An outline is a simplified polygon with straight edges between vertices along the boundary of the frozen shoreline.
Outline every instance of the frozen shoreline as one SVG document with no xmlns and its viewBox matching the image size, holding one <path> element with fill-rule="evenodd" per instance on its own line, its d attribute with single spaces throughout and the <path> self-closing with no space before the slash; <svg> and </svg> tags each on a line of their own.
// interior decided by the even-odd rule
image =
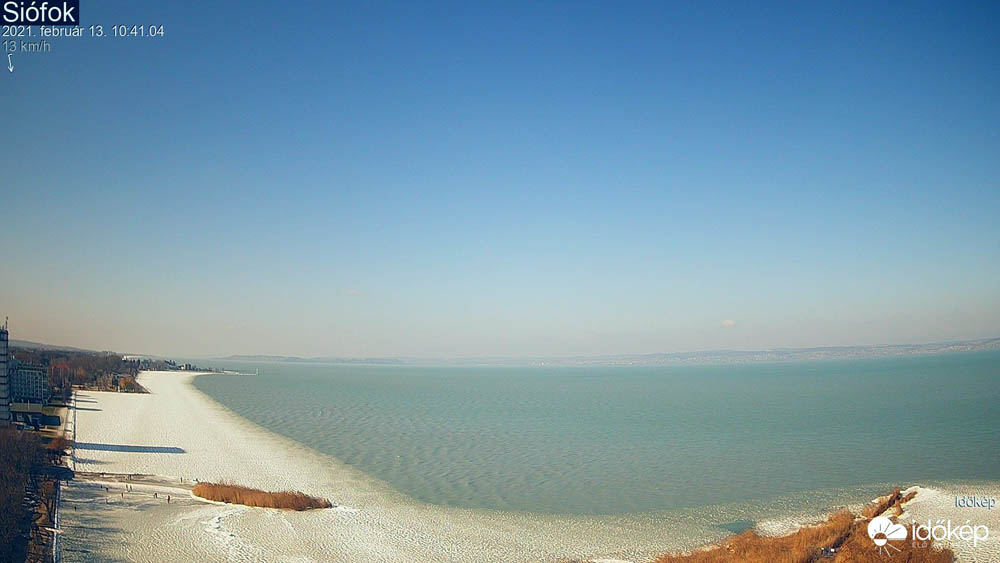
<svg viewBox="0 0 1000 563">
<path fill-rule="evenodd" d="M 462 509 L 420 503 L 393 490 L 380 481 L 291 440 L 272 433 L 236 415 L 193 387 L 193 373 L 147 372 L 139 377 L 149 395 L 79 392 L 74 467 L 76 471 L 159 475 L 170 489 L 181 480 L 232 481 L 242 485 L 269 490 L 290 489 L 328 498 L 340 508 L 296 513 L 207 503 L 188 498 L 168 505 L 148 492 L 131 492 L 77 480 L 66 486 L 63 523 L 67 560 L 159 561 L 176 560 L 374 561 L 559 561 L 601 558 L 641 562 L 663 552 L 685 550 L 717 541 L 728 533 L 717 524 L 745 516 L 745 510 L 716 507 L 654 515 L 619 516 L 568 516 Z M 781 512 L 775 509 L 757 519 L 759 525 L 775 521 Z M 912 512 L 925 514 L 919 505 Z"/>
<path fill-rule="evenodd" d="M 192 373 L 151 372 L 140 375 L 140 382 L 150 391 L 149 395 L 79 392 L 76 445 L 72 463 L 76 471 L 155 475 L 172 480 L 232 481 L 247 486 L 271 490 L 291 489 L 331 499 L 339 508 L 295 513 L 211 504 L 197 501 L 167 505 L 159 500 L 113 488 L 107 492 L 91 484 L 72 481 L 67 488 L 67 506 L 78 506 L 65 512 L 66 543 L 77 555 L 86 552 L 84 559 L 146 561 L 187 560 L 410 561 L 560 561 L 582 557 L 613 557 L 638 561 L 666 549 L 717 539 L 722 533 L 707 523 L 698 536 L 672 542 L 659 523 L 650 519 L 557 516 L 448 508 L 417 502 L 395 491 L 383 483 L 293 441 L 264 430 L 229 411 L 191 386 Z M 86 519 L 103 522 L 109 531 L 104 537 L 89 527 L 82 541 L 73 529 L 87 526 Z"/>
</svg>

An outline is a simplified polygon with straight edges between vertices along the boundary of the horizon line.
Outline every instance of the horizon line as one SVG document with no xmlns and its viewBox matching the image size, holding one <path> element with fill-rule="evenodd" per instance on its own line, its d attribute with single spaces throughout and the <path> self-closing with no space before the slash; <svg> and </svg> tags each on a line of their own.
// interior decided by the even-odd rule
<svg viewBox="0 0 1000 563">
<path fill-rule="evenodd" d="M 20 344 L 35 345 L 52 349 L 71 351 L 100 352 L 165 359 L 176 357 L 184 359 L 213 359 L 218 360 L 248 358 L 270 358 L 290 360 L 318 361 L 325 360 L 348 360 L 352 361 L 371 360 L 376 361 L 399 360 L 431 361 L 436 360 L 451 361 L 494 360 L 517 361 L 540 360 L 591 360 L 637 358 L 646 358 L 660 356 L 690 356 L 716 354 L 749 354 L 803 352 L 825 350 L 869 349 L 892 348 L 948 346 L 976 344 L 982 344 L 1000 340 L 1000 335 L 980 338 L 934 341 L 920 343 L 914 342 L 883 344 L 820 345 L 797 347 L 776 347 L 745 349 L 730 348 L 629 353 L 617 353 L 590 355 L 585 354 L 569 355 L 500 355 L 438 356 L 382 355 L 373 356 L 359 355 L 320 355 L 306 356 L 283 354 L 253 353 L 236 353 L 223 356 L 178 354 L 154 354 L 130 352 L 121 352 L 109 349 L 99 350 L 69 345 L 57 345 L 25 340 L 10 339 L 10 347 L 16 347 Z"/>
</svg>

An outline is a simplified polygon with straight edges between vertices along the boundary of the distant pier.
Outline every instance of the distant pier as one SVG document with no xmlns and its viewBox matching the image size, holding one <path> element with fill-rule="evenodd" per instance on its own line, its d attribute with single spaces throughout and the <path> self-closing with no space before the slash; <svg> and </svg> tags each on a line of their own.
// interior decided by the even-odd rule
<svg viewBox="0 0 1000 563">
<path fill-rule="evenodd" d="M 259 369 L 255 369 L 254 373 L 236 371 L 228 370 L 223 370 L 219 373 L 223 375 L 247 376 L 255 376 L 259 375 Z"/>
</svg>

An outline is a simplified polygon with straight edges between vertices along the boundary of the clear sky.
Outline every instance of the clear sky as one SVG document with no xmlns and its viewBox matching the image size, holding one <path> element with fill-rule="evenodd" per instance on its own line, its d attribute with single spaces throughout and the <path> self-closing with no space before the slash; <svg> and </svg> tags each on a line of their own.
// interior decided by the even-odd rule
<svg viewBox="0 0 1000 563">
<path fill-rule="evenodd" d="M 14 338 L 128 352 L 187 355 L 267 354 L 377 356 L 577 355 L 936 341 L 1000 335 L 1000 3 L 637 3 L 529 2 L 525 3 L 139 2 L 81 0 L 83 24 L 163 24 L 164 39 L 55 39 L 53 53 L 14 55 L 15 73 L 2 72 L 3 135 L 0 144 L 0 315 L 10 315 Z"/>
</svg>

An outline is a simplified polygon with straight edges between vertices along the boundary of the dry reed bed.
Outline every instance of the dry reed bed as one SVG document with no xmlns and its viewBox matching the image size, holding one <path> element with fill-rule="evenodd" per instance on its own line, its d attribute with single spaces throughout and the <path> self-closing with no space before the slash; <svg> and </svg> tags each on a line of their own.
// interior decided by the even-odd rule
<svg viewBox="0 0 1000 563">
<path fill-rule="evenodd" d="M 213 483 L 203 482 L 197 484 L 192 491 L 194 495 L 210 500 L 256 507 L 286 509 L 300 511 L 321 508 L 330 508 L 334 505 L 327 499 L 310 496 L 298 491 L 284 491 L 272 492 L 249 488 L 228 483 Z"/>
<path fill-rule="evenodd" d="M 903 497 L 898 489 L 891 494 L 866 507 L 859 517 L 846 510 L 836 513 L 820 524 L 803 528 L 789 535 L 777 537 L 761 536 L 749 530 L 727 539 L 723 544 L 686 554 L 660 556 L 655 563 L 810 563 L 815 562 L 844 563 L 885 563 L 887 558 L 880 555 L 867 533 L 868 522 L 877 515 L 896 516 L 902 513 L 901 504 L 911 499 L 914 493 Z M 937 548 L 930 545 L 915 546 L 911 541 L 892 542 L 901 552 L 894 552 L 891 560 L 912 563 L 952 563 L 955 555 L 950 550 Z"/>
</svg>

